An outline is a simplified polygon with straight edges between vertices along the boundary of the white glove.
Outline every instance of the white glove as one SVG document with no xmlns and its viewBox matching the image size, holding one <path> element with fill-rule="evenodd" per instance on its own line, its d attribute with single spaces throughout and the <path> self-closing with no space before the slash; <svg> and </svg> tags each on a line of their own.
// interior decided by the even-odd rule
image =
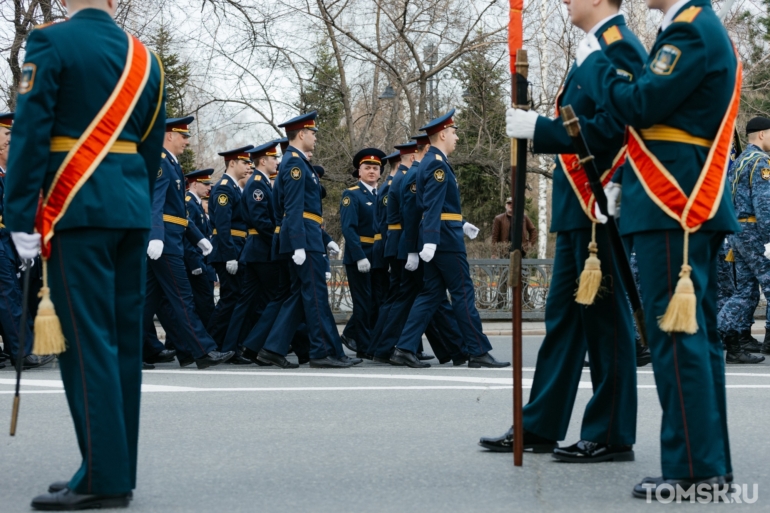
<svg viewBox="0 0 770 513">
<path fill-rule="evenodd" d="M 475 239 L 479 233 L 479 229 L 475 226 L 470 223 L 466 222 L 462 226 L 463 232 L 467 237 L 471 239 Z"/>
<path fill-rule="evenodd" d="M 12 232 L 11 236 L 18 254 L 21 259 L 33 259 L 38 256 L 41 244 L 41 237 L 39 233 Z"/>
<path fill-rule="evenodd" d="M 770 243 L 766 244 L 765 245 L 765 251 L 764 256 L 769 259 L 770 259 Z"/>
<path fill-rule="evenodd" d="M 340 253 L 340 249 L 336 242 L 332 241 L 331 241 L 327 244 L 327 248 L 328 252 L 332 255 L 336 255 Z"/>
<path fill-rule="evenodd" d="M 229 274 L 234 275 L 237 273 L 238 269 L 238 261 L 236 260 L 231 260 L 226 262 L 226 270 Z"/>
<path fill-rule="evenodd" d="M 588 34 L 579 44 L 576 51 L 576 57 L 577 65 L 580 66 L 590 54 L 596 51 L 601 51 L 601 47 L 596 37 L 592 34 Z"/>
<path fill-rule="evenodd" d="M 331 272 L 326 272 L 325 275 L 325 279 L 328 283 L 331 280 L 332 276 Z"/>
<path fill-rule="evenodd" d="M 198 268 L 191 271 L 191 274 L 196 276 L 201 275 L 203 271 L 202 268 Z"/>
<path fill-rule="evenodd" d="M 305 262 L 306 258 L 306 254 L 304 249 L 296 249 L 293 256 L 292 255 L 292 259 L 296 265 L 301 265 Z"/>
<path fill-rule="evenodd" d="M 371 265 L 368 259 L 364 258 L 365 259 L 358 260 L 357 263 L 358 271 L 362 273 L 368 273 L 371 269 Z"/>
<path fill-rule="evenodd" d="M 204 238 L 199 241 L 198 240 L 197 246 L 202 250 L 203 256 L 207 256 L 213 251 L 213 247 L 211 243 L 208 239 Z"/>
<path fill-rule="evenodd" d="M 164 241 L 157 239 L 153 240 L 150 240 L 148 245 L 147 254 L 150 259 L 155 260 L 159 259 L 163 252 L 164 246 Z"/>
<path fill-rule="evenodd" d="M 437 248 L 437 244 L 428 243 L 424 245 L 423 250 L 419 254 L 420 258 L 426 262 L 430 262 L 433 258 Z"/>
<path fill-rule="evenodd" d="M 532 139 L 534 136 L 536 123 L 539 116 L 536 112 L 510 108 L 506 112 L 506 132 L 509 137 L 515 139 Z"/>
<path fill-rule="evenodd" d="M 419 264 L 419 255 L 416 253 L 409 253 L 407 258 L 407 262 L 404 268 L 409 271 L 414 271 L 418 268 Z"/>
<path fill-rule="evenodd" d="M 620 215 L 620 200 L 622 188 L 619 184 L 610 181 L 604 188 L 605 195 L 607 198 L 607 206 L 608 214 L 617 219 Z M 608 218 L 599 211 L 598 203 L 595 203 L 594 208 L 594 216 L 603 224 L 607 224 Z"/>
</svg>

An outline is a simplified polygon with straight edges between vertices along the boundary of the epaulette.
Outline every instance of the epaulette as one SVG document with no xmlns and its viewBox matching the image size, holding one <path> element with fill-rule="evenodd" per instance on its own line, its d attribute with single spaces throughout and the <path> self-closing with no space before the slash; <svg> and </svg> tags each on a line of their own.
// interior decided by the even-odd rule
<svg viewBox="0 0 770 513">
<path fill-rule="evenodd" d="M 163 152 L 161 154 L 161 158 L 164 159 L 165 159 L 167 155 L 165 154 L 167 153 Z"/>
<path fill-rule="evenodd" d="M 190 196 L 186 196 L 185 201 L 188 202 L 192 200 L 192 197 Z"/>
<path fill-rule="evenodd" d="M 35 24 L 34 29 L 41 29 L 46 28 L 54 24 L 54 22 L 52 21 L 50 22 L 46 22 L 42 24 L 36 25 Z"/>
<path fill-rule="evenodd" d="M 672 22 L 682 22 L 691 23 L 699 14 L 702 10 L 702 7 L 692 6 L 680 13 Z"/>
<path fill-rule="evenodd" d="M 603 33 L 603 37 L 604 41 L 607 46 L 611 45 L 613 43 L 623 39 L 622 34 L 617 26 L 615 25 L 610 27 Z"/>
<path fill-rule="evenodd" d="M 227 185 L 228 183 L 227 179 L 225 178 L 223 178 L 220 183 L 220 185 Z"/>
<path fill-rule="evenodd" d="M 435 155 L 435 159 L 439 161 L 443 161 L 443 159 L 441 155 Z"/>
<path fill-rule="evenodd" d="M 255 173 L 255 177 L 254 180 L 257 181 L 261 181 L 262 179 L 262 175 L 257 173 Z"/>
<path fill-rule="evenodd" d="M 346 190 L 354 191 L 352 190 L 357 190 L 361 187 L 359 186 L 354 186 L 349 188 Z"/>
<path fill-rule="evenodd" d="M 296 152 L 292 152 L 292 156 L 295 157 L 299 157 L 299 156 Z"/>
</svg>

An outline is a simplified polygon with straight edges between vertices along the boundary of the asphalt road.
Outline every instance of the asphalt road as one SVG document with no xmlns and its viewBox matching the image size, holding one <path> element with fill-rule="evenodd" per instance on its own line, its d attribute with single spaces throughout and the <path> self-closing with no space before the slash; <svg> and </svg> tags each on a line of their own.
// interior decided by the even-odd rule
<svg viewBox="0 0 770 513">
<path fill-rule="evenodd" d="M 223 366 L 207 371 L 180 368 L 168 363 L 144 374 L 138 486 L 130 509 L 145 512 L 406 512 L 615 511 L 673 507 L 630 498 L 631 487 L 644 476 L 660 474 L 658 437 L 661 415 L 650 367 L 639 369 L 639 399 L 636 462 L 576 466 L 557 462 L 548 455 L 525 454 L 524 467 L 514 468 L 511 454 L 489 454 L 476 445 L 479 436 L 501 434 L 511 424 L 511 370 L 454 368 L 449 365 L 417 370 L 367 363 L 345 371 L 301 368 L 291 371 Z M 43 492 L 52 481 L 68 478 L 81 463 L 57 368 L 28 371 L 17 437 L 11 439 L 4 430 L 0 437 L 0 513 L 28 511 L 31 497 Z M 759 499 L 754 505 L 730 505 L 770 511 L 770 470 L 766 440 L 769 422 L 770 363 L 751 366 L 729 366 L 727 381 L 733 460 L 737 483 L 759 484 Z M 0 372 L 0 425 L 5 429 L 10 416 L 14 373 L 6 368 Z M 566 444 L 574 443 L 579 435 L 581 414 L 591 393 L 587 372 L 578 395 Z M 525 338 L 524 379 L 531 379 L 541 336 Z M 497 359 L 510 359 L 510 337 L 491 337 Z"/>
</svg>

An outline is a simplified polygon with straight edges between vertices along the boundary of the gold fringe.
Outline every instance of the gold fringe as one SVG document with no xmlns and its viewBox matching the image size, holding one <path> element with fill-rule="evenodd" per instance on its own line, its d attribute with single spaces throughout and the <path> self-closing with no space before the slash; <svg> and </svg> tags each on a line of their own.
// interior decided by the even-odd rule
<svg viewBox="0 0 770 513">
<path fill-rule="evenodd" d="M 696 315 L 697 305 L 693 282 L 690 277 L 692 269 L 688 264 L 689 240 L 689 232 L 685 230 L 684 241 L 684 261 L 679 274 L 679 279 L 674 294 L 671 299 L 664 315 L 659 318 L 659 326 L 662 331 L 669 333 L 681 332 L 689 334 L 695 334 L 698 330 L 697 319 Z"/>
<path fill-rule="evenodd" d="M 50 291 L 48 284 L 47 259 L 42 259 L 43 271 L 43 284 L 39 296 L 41 298 L 34 324 L 34 342 L 33 353 L 39 355 L 60 354 L 66 350 L 66 346 L 59 318 L 56 314 L 54 306 L 50 298 Z"/>
<path fill-rule="evenodd" d="M 577 303 L 588 306 L 593 304 L 600 289 L 602 280 L 601 263 L 597 256 L 598 248 L 596 241 L 596 223 L 592 223 L 592 239 L 588 247 L 589 251 L 589 256 L 585 263 L 584 269 L 580 275 L 578 288 L 575 299 Z"/>
</svg>

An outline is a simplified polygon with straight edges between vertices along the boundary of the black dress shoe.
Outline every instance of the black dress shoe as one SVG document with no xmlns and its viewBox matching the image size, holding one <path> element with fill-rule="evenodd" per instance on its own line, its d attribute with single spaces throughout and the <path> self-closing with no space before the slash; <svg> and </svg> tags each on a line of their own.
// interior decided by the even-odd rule
<svg viewBox="0 0 770 513">
<path fill-rule="evenodd" d="M 172 349 L 165 349 L 154 355 L 149 356 L 144 359 L 145 362 L 151 364 L 163 363 L 167 363 L 171 362 L 175 359 L 176 355 L 176 351 Z"/>
<path fill-rule="evenodd" d="M 395 365 L 405 365 L 412 368 L 427 368 L 431 366 L 430 364 L 422 362 L 417 358 L 415 354 L 405 351 L 396 348 L 393 354 L 390 359 L 390 362 Z"/>
<path fill-rule="evenodd" d="M 372 360 L 373 362 L 377 363 L 386 364 L 390 365 L 391 364 L 389 355 L 386 357 L 374 356 Z"/>
<path fill-rule="evenodd" d="M 363 359 L 357 357 L 353 358 L 350 357 L 344 354 L 338 358 L 341 361 L 346 363 L 350 363 L 354 366 L 362 363 Z"/>
<path fill-rule="evenodd" d="M 244 347 L 242 351 L 242 356 L 247 359 L 259 366 L 264 367 L 270 367 L 273 365 L 270 363 L 266 363 L 262 361 L 258 360 L 258 353 L 248 348 Z"/>
<path fill-rule="evenodd" d="M 142 370 L 151 370 L 155 369 L 155 365 L 146 362 L 142 362 Z"/>
<path fill-rule="evenodd" d="M 299 365 L 301 365 L 309 363 L 310 359 L 309 356 L 297 356 Z"/>
<path fill-rule="evenodd" d="M 230 365 L 249 365 L 253 363 L 252 361 L 240 355 L 236 354 L 231 358 L 225 362 Z"/>
<path fill-rule="evenodd" d="M 423 361 L 427 361 L 431 360 L 435 358 L 433 355 L 429 355 L 423 352 L 419 352 L 415 355 L 419 360 Z"/>
<path fill-rule="evenodd" d="M 452 358 L 453 364 L 453 366 L 461 366 L 467 363 L 468 361 L 468 356 L 466 355 L 460 355 L 462 356 L 454 357 Z"/>
<path fill-rule="evenodd" d="M 728 364 L 757 364 L 763 362 L 766 358 L 763 356 L 757 356 L 747 351 L 740 347 L 729 347 L 726 353 L 725 362 Z"/>
<path fill-rule="evenodd" d="M 343 335 L 340 335 L 341 340 L 343 344 L 346 347 L 351 351 L 353 352 L 357 352 L 357 343 L 354 339 L 346 337 L 343 333 Z"/>
<path fill-rule="evenodd" d="M 48 490 L 49 493 L 55 493 L 68 488 L 69 482 L 67 481 L 57 481 L 50 484 Z M 133 492 L 129 492 L 128 495 L 129 500 L 133 500 Z"/>
<path fill-rule="evenodd" d="M 195 363 L 195 359 L 191 355 L 186 357 L 180 358 L 177 354 L 177 359 L 180 366 L 181 367 L 183 368 Z"/>
<path fill-rule="evenodd" d="M 706 496 L 701 491 L 710 493 L 713 500 L 715 492 L 725 490 L 729 493 L 731 486 L 730 482 L 727 481 L 726 476 L 717 476 L 708 478 L 682 479 L 664 479 L 663 477 L 651 478 L 645 478 L 641 482 L 634 486 L 632 493 L 633 497 L 647 500 L 648 496 L 653 500 L 660 499 L 676 499 L 675 490 L 679 487 L 686 490 L 694 485 L 698 491 L 698 498 Z M 667 485 L 659 491 L 658 490 L 663 484 Z"/>
<path fill-rule="evenodd" d="M 299 367 L 299 365 L 289 361 L 283 356 L 279 354 L 263 349 L 258 353 L 257 359 L 262 362 L 270 364 L 276 366 L 280 368 L 289 369 L 294 369 Z"/>
<path fill-rule="evenodd" d="M 336 358 L 329 356 L 322 359 L 315 359 L 311 358 L 309 362 L 311 368 L 348 368 L 353 366 L 353 364 L 349 362 L 345 362 Z"/>
<path fill-rule="evenodd" d="M 645 366 L 651 362 L 651 354 L 649 348 L 638 343 L 636 346 L 636 366 L 641 367 Z"/>
<path fill-rule="evenodd" d="M 23 370 L 27 370 L 40 367 L 48 364 L 52 362 L 56 359 L 56 355 L 40 355 L 30 354 L 25 357 L 22 361 L 22 366 Z M 11 358 L 11 363 L 15 368 L 16 364 L 15 361 Z"/>
<path fill-rule="evenodd" d="M 495 359 L 490 353 L 486 353 L 479 356 L 471 356 L 468 363 L 468 368 L 479 368 L 483 367 L 492 368 L 500 368 L 507 367 L 511 365 L 509 362 L 500 362 Z"/>
<path fill-rule="evenodd" d="M 524 450 L 536 453 L 549 453 L 558 448 L 558 444 L 555 440 L 550 440 L 524 430 L 523 436 Z M 493 452 L 513 452 L 513 426 L 504 435 L 494 438 L 480 438 L 479 445 Z"/>
<path fill-rule="evenodd" d="M 634 453 L 631 445 L 605 444 L 581 440 L 574 445 L 564 448 L 558 448 L 553 451 L 553 457 L 558 460 L 573 463 L 592 463 L 608 461 L 634 461 Z"/>
<path fill-rule="evenodd" d="M 45 494 L 34 498 L 31 504 L 33 509 L 47 511 L 67 511 L 91 509 L 124 508 L 128 506 L 130 502 L 130 497 L 128 493 L 116 495 L 90 495 L 78 494 L 66 488 L 57 492 Z"/>
<path fill-rule="evenodd" d="M 205 357 L 195 360 L 198 369 L 203 369 L 214 366 L 218 365 L 227 361 L 235 355 L 235 351 L 230 351 L 223 353 L 215 350 L 208 353 Z"/>
<path fill-rule="evenodd" d="M 372 355 L 358 351 L 356 353 L 356 358 L 361 359 L 369 360 L 373 360 L 373 355 Z"/>
</svg>

